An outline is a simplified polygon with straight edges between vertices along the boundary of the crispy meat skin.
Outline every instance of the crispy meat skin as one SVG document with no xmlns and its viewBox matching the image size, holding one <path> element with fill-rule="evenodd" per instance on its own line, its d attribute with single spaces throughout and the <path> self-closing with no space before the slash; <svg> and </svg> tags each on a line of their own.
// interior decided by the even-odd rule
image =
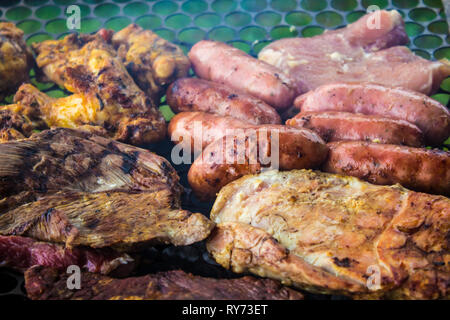
<svg viewBox="0 0 450 320">
<path fill-rule="evenodd" d="M 82 125 L 92 125 L 104 127 L 114 139 L 137 145 L 159 141 L 165 137 L 165 121 L 157 108 L 158 103 L 150 100 L 140 88 L 136 85 L 124 66 L 113 47 L 108 44 L 100 34 L 90 35 L 83 35 L 71 34 L 60 40 L 49 40 L 34 44 L 33 48 L 37 56 L 36 61 L 38 66 L 47 78 L 64 87 L 75 95 L 54 101 L 30 86 L 24 87 L 17 94 L 14 100 L 32 103 L 36 103 L 42 111 L 49 126 L 56 126 L 76 128 Z"/>
<path fill-rule="evenodd" d="M 191 275 L 180 270 L 164 272 L 138 277 L 122 279 L 115 279 L 96 274 L 88 273 L 81 274 L 81 290 L 67 290 L 67 274 L 61 273 L 54 269 L 36 266 L 28 270 L 25 275 L 25 286 L 29 297 L 34 300 L 67 300 L 71 299 L 84 300 L 226 300 L 298 300 L 303 299 L 302 294 L 291 289 L 282 286 L 276 281 L 265 279 L 258 279 L 248 276 L 236 279 L 215 279 Z"/>
<path fill-rule="evenodd" d="M 33 58 L 31 53 L 23 39 L 23 31 L 15 26 L 13 23 L 5 22 L 0 22 L 0 100 L 2 100 L 6 94 L 8 94 L 15 89 L 22 83 L 28 80 L 29 76 L 29 71 L 33 64 Z"/>
<path fill-rule="evenodd" d="M 220 116 L 230 116 L 242 121 L 255 125 L 262 124 L 281 124 L 280 117 L 274 108 L 263 101 L 252 96 L 222 84 L 197 78 L 184 78 L 176 81 L 170 85 L 167 91 L 167 102 L 174 112 L 193 112 L 198 111 L 210 113 Z"/>
<path fill-rule="evenodd" d="M 218 224 L 207 244 L 208 250 L 221 265 L 237 272 L 249 271 L 262 276 L 279 279 L 285 283 L 319 293 L 339 293 L 362 298 L 427 299 L 450 298 L 450 258 L 449 245 L 450 219 L 450 202 L 448 198 L 410 191 L 399 186 L 375 186 L 356 178 L 303 170 L 293 170 L 288 172 L 269 171 L 258 175 L 246 176 L 227 185 L 220 191 L 211 213 L 211 219 Z M 380 270 L 380 289 L 371 291 L 367 286 L 368 280 L 372 283 L 373 268 Z"/>
<path fill-rule="evenodd" d="M 180 199 L 181 189 L 178 176 L 167 160 L 148 151 L 114 141 L 85 132 L 61 128 L 42 132 L 24 140 L 0 144 L 0 194 L 3 198 L 0 202 L 0 235 L 21 235 L 44 241 L 63 243 L 68 247 L 87 246 L 94 248 L 113 247 L 122 250 L 138 249 L 144 245 L 159 243 L 172 243 L 178 245 L 183 245 L 202 240 L 208 236 L 213 224 L 201 214 L 194 214 L 180 209 Z"/>
<path fill-rule="evenodd" d="M 149 30 L 145 30 L 135 24 L 131 24 L 113 35 L 111 40 L 126 68 L 137 84 L 154 102 L 159 101 L 165 90 L 169 84 L 179 78 L 186 77 L 190 68 L 190 62 L 188 58 L 179 47 L 163 39 L 156 34 Z"/>
<path fill-rule="evenodd" d="M 263 48 L 257 57 L 262 60 L 281 69 L 295 79 L 299 88 L 305 92 L 325 84 L 336 82 L 369 82 L 382 84 L 390 86 L 399 86 L 427 94 L 431 94 L 438 89 L 443 79 L 450 75 L 450 66 L 446 63 L 427 60 L 415 55 L 411 50 L 404 46 L 408 41 L 401 15 L 396 11 L 378 10 L 362 17 L 357 21 L 343 28 L 335 30 L 328 30 L 321 35 L 310 38 L 289 38 L 275 41 Z"/>
<path fill-rule="evenodd" d="M 90 272 L 108 274 L 112 272 L 116 275 L 124 276 L 130 273 L 135 265 L 134 261 L 129 255 L 116 253 L 114 250 L 108 249 L 75 248 L 71 250 L 61 245 L 36 241 L 30 238 L 15 236 L 0 236 L 0 265 L 9 267 L 23 272 L 35 265 L 46 266 L 65 271 L 68 266 L 73 265 L 77 265 Z"/>
<path fill-rule="evenodd" d="M 447 108 L 435 100 L 425 95 L 402 88 L 398 87 L 388 87 L 380 85 L 364 83 L 331 83 L 333 84 L 324 85 L 296 98 L 294 105 L 303 112 L 316 112 L 333 111 L 359 113 L 369 115 L 376 115 L 395 119 L 404 120 L 416 125 L 423 133 L 428 144 L 439 146 L 443 142 L 450 136 L 450 113 Z"/>
<path fill-rule="evenodd" d="M 426 150 L 428 149 L 358 141 L 339 142 L 329 143 L 330 151 L 327 159 L 323 165 L 323 171 L 353 176 L 357 177 L 375 184 L 388 185 L 399 183 L 405 187 L 418 191 L 440 194 L 450 196 L 450 152 L 438 150 Z"/>
<path fill-rule="evenodd" d="M 325 141 L 329 142 L 347 140 L 369 141 L 387 144 L 392 144 L 405 145 L 417 147 L 423 146 L 423 135 L 420 129 L 416 126 L 406 121 L 402 120 L 392 119 L 374 115 L 367 115 L 344 112 L 336 112 L 330 111 L 328 112 L 302 112 L 298 114 L 293 118 L 286 121 L 287 125 L 299 128 L 306 128 L 314 131 L 320 135 Z"/>
</svg>

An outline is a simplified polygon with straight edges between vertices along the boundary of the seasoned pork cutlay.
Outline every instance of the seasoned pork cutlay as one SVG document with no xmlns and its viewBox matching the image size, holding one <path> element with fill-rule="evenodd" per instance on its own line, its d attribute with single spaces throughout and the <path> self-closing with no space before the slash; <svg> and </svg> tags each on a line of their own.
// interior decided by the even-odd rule
<svg viewBox="0 0 450 320">
<path fill-rule="evenodd" d="M 398 11 L 386 11 L 382 10 L 368 14 L 344 28 L 332 31 L 327 31 L 321 35 L 310 38 L 289 38 L 276 41 L 263 48 L 259 54 L 259 59 L 279 68 L 296 80 L 298 88 L 303 92 L 314 89 L 319 86 L 337 81 L 344 82 L 369 82 L 392 86 L 399 86 L 426 94 L 430 94 L 438 89 L 443 79 L 450 75 L 450 67 L 446 63 L 426 60 L 416 55 L 404 46 L 408 41 L 408 37 L 404 29 L 404 23 Z"/>
<path fill-rule="evenodd" d="M 81 277 L 81 290 L 71 290 L 67 288 L 68 275 L 51 268 L 37 266 L 28 270 L 25 274 L 25 286 L 29 298 L 36 300 L 68 300 L 72 299 L 81 300 L 215 300 L 299 300 L 303 299 L 302 294 L 291 289 L 282 286 L 279 282 L 268 279 L 258 279 L 248 276 L 235 279 L 215 279 L 191 275 L 180 270 L 157 273 L 139 277 L 120 279 L 114 279 L 102 275 L 90 273 L 83 273 Z"/>
<path fill-rule="evenodd" d="M 344 112 L 326 111 L 324 112 L 303 112 L 286 121 L 287 125 L 298 128 L 306 128 L 314 131 L 320 135 L 325 141 L 329 142 L 346 140 L 367 141 L 388 144 L 406 145 L 416 147 L 420 147 L 424 145 L 424 138 L 421 130 L 416 126 L 408 122 L 403 120 L 387 118 L 381 116 Z"/>
<path fill-rule="evenodd" d="M 439 150 L 430 150 L 423 148 L 417 148 L 387 144 L 382 144 L 360 141 L 342 141 L 328 144 L 330 151 L 328 157 L 323 166 L 323 171 L 353 176 L 357 177 L 375 184 L 388 185 L 399 183 L 403 186 L 418 191 L 445 195 L 450 196 L 450 152 Z"/>
<path fill-rule="evenodd" d="M 33 64 L 33 58 L 31 52 L 23 39 L 23 31 L 15 26 L 13 23 L 5 22 L 0 22 L 0 100 L 4 99 L 4 96 L 10 93 L 29 78 L 29 72 Z"/>
<path fill-rule="evenodd" d="M 171 43 L 160 37 L 155 33 L 149 30 L 145 30 L 135 24 L 131 24 L 113 35 L 111 40 L 114 47 L 116 49 L 126 68 L 139 87 L 155 102 L 159 101 L 168 85 L 179 78 L 186 77 L 190 68 L 190 62 L 188 58 L 179 47 Z"/>
<path fill-rule="evenodd" d="M 181 187 L 178 182 L 178 176 L 167 160 L 148 151 L 120 143 L 85 132 L 59 128 L 42 132 L 24 140 L 0 144 L 0 194 L 3 198 L 0 202 L 0 235 L 8 236 L 15 235 L 30 237 L 37 240 L 64 244 L 68 249 L 80 246 L 95 248 L 111 247 L 125 251 L 139 249 L 144 246 L 160 243 L 180 245 L 187 245 L 204 239 L 208 236 L 213 225 L 205 216 L 180 209 L 180 201 Z"/>
<path fill-rule="evenodd" d="M 100 34 L 90 35 L 71 34 L 60 40 L 49 40 L 39 43 L 34 43 L 33 48 L 37 56 L 36 61 L 38 66 L 48 79 L 76 94 L 64 99 L 61 104 L 54 105 L 47 109 L 46 117 L 53 120 L 51 126 L 75 128 L 84 125 L 91 125 L 104 127 L 114 139 L 137 145 L 159 141 L 165 137 L 166 124 L 164 119 L 157 108 L 159 101 L 153 101 L 136 85 L 112 46 L 108 44 Z M 17 101 L 29 99 L 40 105 L 48 103 L 49 99 L 29 86 L 21 89 L 16 96 Z"/>
<path fill-rule="evenodd" d="M 102 249 L 80 248 L 68 249 L 62 245 L 45 242 L 36 241 L 30 238 L 15 236 L 0 236 L 0 266 L 5 266 L 20 271 L 24 272 L 29 268 L 36 265 L 51 267 L 60 270 L 66 271 L 67 267 L 74 265 L 80 266 L 87 271 L 105 274 L 113 274 L 116 276 L 123 276 L 129 274 L 133 269 L 135 265 L 135 261 L 126 253 L 118 253 L 110 249 Z"/>
<path fill-rule="evenodd" d="M 207 248 L 219 264 L 238 273 L 249 271 L 264 277 L 274 278 L 312 292 L 345 294 L 357 298 L 434 299 L 450 297 L 449 233 L 450 229 L 450 198 L 409 191 L 399 186 L 376 186 L 352 177 L 302 170 L 293 170 L 288 172 L 271 171 L 243 177 L 222 188 L 211 211 L 211 218 L 218 226 L 208 241 Z"/>
<path fill-rule="evenodd" d="M 402 88 L 397 87 L 393 88 L 380 85 L 363 83 L 331 83 L 333 84 L 324 85 L 296 98 L 294 105 L 303 112 L 317 112 L 332 111 L 358 113 L 369 115 L 376 115 L 394 119 L 405 120 L 417 126 L 424 133 L 427 144 L 438 146 L 450 136 L 450 113 L 447 108 L 435 100 L 425 95 Z"/>
</svg>

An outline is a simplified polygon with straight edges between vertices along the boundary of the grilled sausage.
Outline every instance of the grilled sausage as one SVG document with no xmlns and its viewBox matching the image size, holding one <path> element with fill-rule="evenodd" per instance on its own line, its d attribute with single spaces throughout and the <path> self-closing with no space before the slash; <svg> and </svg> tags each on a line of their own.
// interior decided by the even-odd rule
<svg viewBox="0 0 450 320">
<path fill-rule="evenodd" d="M 302 112 L 286 122 L 287 125 L 299 128 L 304 127 L 312 130 L 319 134 L 327 142 L 346 140 L 356 140 L 378 142 L 378 143 L 404 145 L 416 147 L 423 146 L 423 135 L 420 129 L 416 126 L 404 120 L 393 119 L 372 115 L 367 115 L 343 112 Z"/>
<path fill-rule="evenodd" d="M 168 128 L 169 135 L 174 143 L 182 143 L 185 150 L 190 150 L 196 154 L 200 153 L 207 145 L 227 134 L 227 130 L 232 130 L 238 128 L 246 128 L 252 126 L 245 122 L 228 116 L 219 116 L 203 112 L 181 112 L 173 117 L 170 122 Z"/>
<path fill-rule="evenodd" d="M 450 152 L 438 150 L 427 150 L 427 149 L 393 145 L 372 143 L 359 141 L 352 141 L 346 142 L 342 141 L 338 142 L 329 143 L 330 150 L 328 158 L 323 167 L 324 171 L 332 173 L 336 173 L 353 176 L 363 179 L 375 184 L 388 185 L 399 183 L 405 187 L 419 191 L 448 195 L 450 194 Z"/>
<path fill-rule="evenodd" d="M 327 156 L 328 148 L 317 134 L 307 129 L 299 129 L 276 125 L 259 126 L 256 130 L 247 128 L 241 137 L 239 134 L 228 135 L 216 140 L 205 148 L 201 156 L 194 161 L 188 173 L 188 181 L 194 192 L 201 200 L 212 200 L 220 189 L 228 183 L 248 174 L 260 173 L 264 168 L 275 167 L 284 170 L 307 168 L 314 168 L 320 166 Z"/>
<path fill-rule="evenodd" d="M 382 116 L 397 119 L 405 120 L 416 125 L 423 133 L 425 137 L 426 143 L 435 146 L 439 145 L 449 137 L 450 133 L 450 113 L 445 107 L 435 100 L 430 98 L 426 95 L 402 88 L 393 88 L 375 84 L 336 83 L 322 86 L 301 96 L 297 97 L 294 103 L 302 112 L 313 111 L 317 112 L 330 111 L 340 111 Z"/>
<path fill-rule="evenodd" d="M 280 117 L 274 108 L 259 99 L 247 94 L 232 89 L 225 85 L 205 80 L 194 78 L 185 78 L 178 80 L 171 84 L 167 91 L 167 102 L 174 112 L 195 111 L 201 111 L 215 114 L 223 116 L 230 116 L 252 124 L 281 124 Z"/>
<path fill-rule="evenodd" d="M 295 82 L 288 76 L 279 69 L 255 58 L 238 49 L 220 42 L 202 40 L 193 46 L 188 55 L 191 61 L 195 73 L 201 78 L 225 84 L 237 90 L 246 92 L 262 100 L 277 109 L 284 109 L 290 106 L 297 93 Z"/>
</svg>

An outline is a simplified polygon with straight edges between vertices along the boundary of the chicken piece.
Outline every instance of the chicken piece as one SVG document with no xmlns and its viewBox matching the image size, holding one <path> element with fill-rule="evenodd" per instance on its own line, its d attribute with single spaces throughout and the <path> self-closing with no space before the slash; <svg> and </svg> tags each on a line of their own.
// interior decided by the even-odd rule
<svg viewBox="0 0 450 320">
<path fill-rule="evenodd" d="M 0 100 L 17 88 L 19 85 L 28 80 L 29 76 L 29 72 L 33 64 L 33 58 L 31 52 L 23 39 L 23 31 L 16 27 L 13 23 L 5 22 L 0 22 Z"/>
<path fill-rule="evenodd" d="M 186 77 L 190 68 L 190 62 L 188 58 L 179 47 L 163 39 L 153 32 L 149 30 L 145 30 L 135 24 L 131 24 L 113 35 L 111 40 L 130 75 L 132 76 L 139 87 L 155 102 L 159 101 L 169 84 L 179 78 Z"/>
<path fill-rule="evenodd" d="M 76 248 L 71 250 L 61 245 L 57 244 L 36 241 L 30 238 L 15 236 L 0 236 L 0 265 L 24 272 L 29 268 L 35 265 L 50 267 L 64 271 L 71 265 L 76 265 L 90 272 L 95 272 L 104 274 L 108 274 L 112 273 L 116 276 L 125 276 L 129 274 L 135 266 L 135 260 L 125 253 L 121 254 L 109 249 Z"/>
<path fill-rule="evenodd" d="M 236 279 L 215 279 L 192 275 L 179 270 L 164 272 L 137 277 L 121 279 L 115 279 L 92 273 L 83 273 L 81 277 L 81 290 L 71 290 L 67 288 L 68 274 L 62 273 L 54 269 L 37 266 L 27 271 L 25 275 L 25 285 L 28 296 L 34 300 L 59 300 L 63 299 L 70 300 L 177 300 L 298 300 L 303 299 L 302 294 L 281 285 L 276 281 L 265 279 L 258 279 L 248 276 Z"/>
<path fill-rule="evenodd" d="M 158 109 L 156 103 L 146 96 L 144 92 L 134 83 L 116 52 L 104 39 L 100 34 L 90 35 L 83 35 L 71 34 L 60 40 L 49 40 L 34 44 L 33 48 L 37 56 L 36 61 L 38 66 L 48 79 L 76 94 L 58 101 L 55 105 L 46 108 L 45 116 L 49 119 L 51 126 L 57 126 L 73 128 L 83 125 L 89 125 L 102 126 L 109 132 L 111 137 L 117 140 L 137 145 L 156 142 L 165 138 L 166 126 L 165 121 Z M 16 100 L 28 99 L 31 101 L 36 100 L 42 104 L 48 103 L 49 99 L 34 90 L 29 86 L 21 88 L 17 94 Z M 27 98 L 28 94 L 32 96 Z"/>
<path fill-rule="evenodd" d="M 450 232 L 450 198 L 409 191 L 400 186 L 376 186 L 355 178 L 304 170 L 293 170 L 289 172 L 270 171 L 255 175 L 246 176 L 227 185 L 221 190 L 211 211 L 211 219 L 218 224 L 207 244 L 207 248 L 218 263 L 239 273 L 249 271 L 258 275 L 277 279 L 312 292 L 342 294 L 358 298 L 431 299 L 450 298 L 450 256 L 448 236 Z"/>
<path fill-rule="evenodd" d="M 259 54 L 259 59 L 279 68 L 296 80 L 298 89 L 304 92 L 314 89 L 322 85 L 337 82 L 370 82 L 390 86 L 398 86 L 427 94 L 435 92 L 439 87 L 443 79 L 450 75 L 450 66 L 448 61 L 430 61 L 417 56 L 406 47 L 402 46 L 409 42 L 401 15 L 396 11 L 379 10 L 362 17 L 357 21 L 344 28 L 336 30 L 329 30 L 322 34 L 311 38 L 291 38 L 275 41 L 263 48 Z"/>
</svg>

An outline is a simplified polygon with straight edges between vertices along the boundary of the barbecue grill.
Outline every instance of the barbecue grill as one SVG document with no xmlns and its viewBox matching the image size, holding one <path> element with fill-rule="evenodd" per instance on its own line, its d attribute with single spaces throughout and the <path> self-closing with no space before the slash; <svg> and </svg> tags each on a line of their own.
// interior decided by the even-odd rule
<svg viewBox="0 0 450 320">
<path fill-rule="evenodd" d="M 309 37 L 320 34 L 326 29 L 339 28 L 357 20 L 375 5 L 381 9 L 396 9 L 402 14 L 410 40 L 408 45 L 416 54 L 428 59 L 450 59 L 450 40 L 449 29 L 442 0 L 192 0 L 186 1 L 164 0 L 155 1 L 144 0 L 0 0 L 0 21 L 11 21 L 24 31 L 27 44 L 62 37 L 71 32 L 93 33 L 102 28 L 119 30 L 131 23 L 136 23 L 144 28 L 153 30 L 162 37 L 177 44 L 186 52 L 193 44 L 202 39 L 210 39 L 226 42 L 246 52 L 256 56 L 261 49 L 270 42 L 281 38 L 298 36 Z M 171 247 L 151 248 L 142 254 L 142 259 L 138 274 L 179 269 L 199 275 L 221 278 L 238 277 L 217 265 L 207 254 L 204 243 L 198 243 L 187 247 Z M 0 268 L 0 299 L 26 299 L 22 275 L 5 268 Z M 186 190 L 183 200 L 183 208 L 208 215 L 213 203 L 203 203 L 197 200 L 190 190 L 187 181 L 188 165 L 174 165 Z M 36 87 L 53 97 L 65 96 L 69 93 L 54 84 L 39 83 L 31 72 L 31 81 Z M 72 31 L 67 28 L 66 19 L 74 13 L 66 13 L 70 5 L 77 5 L 81 14 L 80 30 Z M 440 91 L 432 97 L 447 105 L 450 98 L 450 77 L 442 83 Z M 166 141 L 151 147 L 152 150 L 170 160 L 172 142 Z M 173 115 L 163 96 L 160 108 L 167 121 Z M 319 299 L 343 299 L 343 297 L 306 294 L 306 298 Z M 8 96 L 1 104 L 11 103 L 13 96 Z"/>
</svg>

